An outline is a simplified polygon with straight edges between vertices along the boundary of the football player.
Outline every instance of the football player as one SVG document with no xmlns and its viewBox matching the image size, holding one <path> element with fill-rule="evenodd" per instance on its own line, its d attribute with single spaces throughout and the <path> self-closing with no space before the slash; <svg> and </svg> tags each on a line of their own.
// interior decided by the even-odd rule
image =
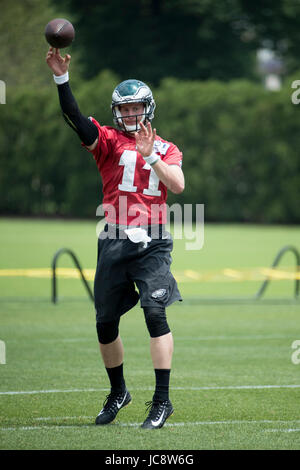
<svg viewBox="0 0 300 470">
<path fill-rule="evenodd" d="M 94 157 L 103 182 L 103 206 L 105 213 L 106 224 L 98 240 L 98 255 L 94 286 L 97 332 L 102 358 L 112 388 L 95 420 L 98 426 L 112 422 L 121 408 L 130 403 L 132 397 L 126 387 L 123 370 L 124 349 L 119 332 L 120 317 L 137 304 L 139 299 L 150 336 L 150 352 L 155 373 L 155 390 L 151 401 L 147 403 L 149 412 L 141 428 L 150 429 L 161 428 L 174 409 L 169 397 L 170 374 L 173 351 L 173 338 L 166 318 L 166 307 L 182 298 L 170 269 L 173 242 L 170 234 L 165 231 L 167 190 L 179 195 L 184 189 L 184 176 L 181 168 L 182 154 L 174 144 L 159 137 L 151 125 L 154 116 L 155 104 L 150 88 L 141 81 L 133 79 L 123 81 L 113 91 L 111 104 L 114 126 L 103 126 L 93 117 L 86 117 L 82 115 L 70 88 L 68 72 L 71 56 L 67 54 L 63 58 L 59 50 L 50 47 L 46 59 L 57 85 L 60 104 L 65 120 L 78 135 L 83 145 Z"/>
</svg>

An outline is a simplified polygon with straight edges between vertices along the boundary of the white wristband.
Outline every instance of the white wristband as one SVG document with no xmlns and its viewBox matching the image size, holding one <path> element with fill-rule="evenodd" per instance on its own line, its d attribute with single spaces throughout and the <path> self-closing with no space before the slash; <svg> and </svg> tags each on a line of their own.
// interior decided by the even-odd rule
<svg viewBox="0 0 300 470">
<path fill-rule="evenodd" d="M 64 83 L 68 81 L 69 81 L 69 75 L 68 71 L 64 74 L 59 76 L 53 75 L 54 80 L 57 85 L 63 84 Z"/>
<path fill-rule="evenodd" d="M 156 163 L 159 159 L 160 161 L 160 156 L 158 155 L 154 152 L 151 152 L 153 153 L 149 156 L 145 157 L 143 157 L 146 162 L 147 163 L 151 165 L 155 165 L 153 164 Z"/>
</svg>

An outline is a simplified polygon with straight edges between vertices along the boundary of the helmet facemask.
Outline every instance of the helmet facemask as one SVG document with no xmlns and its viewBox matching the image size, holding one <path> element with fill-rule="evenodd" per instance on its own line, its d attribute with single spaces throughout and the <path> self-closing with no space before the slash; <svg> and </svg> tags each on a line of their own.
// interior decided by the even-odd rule
<svg viewBox="0 0 300 470">
<path fill-rule="evenodd" d="M 113 115 L 113 119 L 116 127 L 127 132 L 136 132 L 140 130 L 140 122 L 143 122 L 144 126 L 147 122 L 151 122 L 154 116 L 155 103 L 150 88 L 142 82 L 137 80 L 126 80 L 117 86 L 112 95 L 112 104 L 111 106 Z M 129 125 L 124 122 L 124 120 L 131 116 L 122 116 L 119 106 L 123 104 L 129 104 L 132 103 L 142 103 L 144 106 L 144 112 L 138 115 L 134 114 L 135 120 L 134 124 Z M 140 120 L 138 118 L 142 116 Z"/>
<path fill-rule="evenodd" d="M 145 103 L 142 103 L 144 108 L 144 112 L 141 114 L 135 114 L 123 116 L 121 111 L 120 109 L 120 105 L 114 106 L 113 110 L 112 110 L 115 122 L 117 121 L 117 124 L 118 128 L 122 129 L 128 132 L 136 132 L 140 130 L 140 122 L 144 123 L 145 125 L 147 120 L 146 113 L 146 107 Z M 126 123 L 127 118 L 132 118 L 134 117 L 135 119 L 135 123 L 130 125 Z M 121 103 L 124 104 L 129 104 L 127 103 Z"/>
</svg>

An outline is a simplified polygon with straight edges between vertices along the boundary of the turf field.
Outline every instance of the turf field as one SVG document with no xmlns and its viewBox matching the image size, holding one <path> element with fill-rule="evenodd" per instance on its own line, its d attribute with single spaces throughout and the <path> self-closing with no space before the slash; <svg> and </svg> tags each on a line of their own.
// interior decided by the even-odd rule
<svg viewBox="0 0 300 470">
<path fill-rule="evenodd" d="M 185 301 L 168 308 L 168 320 L 174 336 L 175 348 L 171 379 L 171 397 L 175 411 L 163 429 L 156 431 L 141 430 L 138 425 L 145 419 L 145 402 L 151 399 L 154 379 L 149 351 L 149 341 L 141 310 L 138 306 L 121 319 L 121 332 L 126 352 L 124 365 L 127 385 L 133 397 L 132 404 L 120 412 L 115 422 L 107 427 L 94 427 L 94 421 L 108 392 L 108 382 L 99 354 L 94 322 L 94 309 L 68 257 L 64 254 L 58 261 L 58 304 L 51 304 L 51 274 L 49 270 L 54 253 L 63 246 L 75 250 L 91 284 L 96 256 L 96 223 L 83 221 L 50 221 L 1 218 L 0 223 L 0 338 L 7 347 L 0 366 L 0 449 L 164 449 L 300 449 L 300 352 L 292 348 L 292 343 L 300 338 L 300 300 L 294 300 L 295 260 L 288 252 L 276 272 L 267 270 L 283 245 L 292 245 L 300 249 L 300 227 L 266 227 L 239 225 L 205 225 L 205 246 L 199 251 L 186 251 L 185 240 L 174 240 L 173 271 Z M 253 299 L 267 273 L 273 278 L 261 300 Z"/>
</svg>

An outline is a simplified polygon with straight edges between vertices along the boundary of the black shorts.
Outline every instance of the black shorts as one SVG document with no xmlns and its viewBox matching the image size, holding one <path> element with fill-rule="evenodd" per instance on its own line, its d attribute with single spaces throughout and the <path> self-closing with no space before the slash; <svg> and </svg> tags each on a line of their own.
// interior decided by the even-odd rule
<svg viewBox="0 0 300 470">
<path fill-rule="evenodd" d="M 145 249 L 142 243 L 135 243 L 124 237 L 111 239 L 103 231 L 98 238 L 98 251 L 97 266 L 94 283 L 94 290 L 96 317 L 96 322 L 106 322 L 115 320 L 135 306 L 140 299 L 141 307 L 162 306 L 166 307 L 174 302 L 182 299 L 175 280 L 170 270 L 170 266 L 172 261 L 171 254 L 173 247 L 173 241 L 171 236 L 167 231 L 158 238 L 152 239 Z"/>
</svg>

